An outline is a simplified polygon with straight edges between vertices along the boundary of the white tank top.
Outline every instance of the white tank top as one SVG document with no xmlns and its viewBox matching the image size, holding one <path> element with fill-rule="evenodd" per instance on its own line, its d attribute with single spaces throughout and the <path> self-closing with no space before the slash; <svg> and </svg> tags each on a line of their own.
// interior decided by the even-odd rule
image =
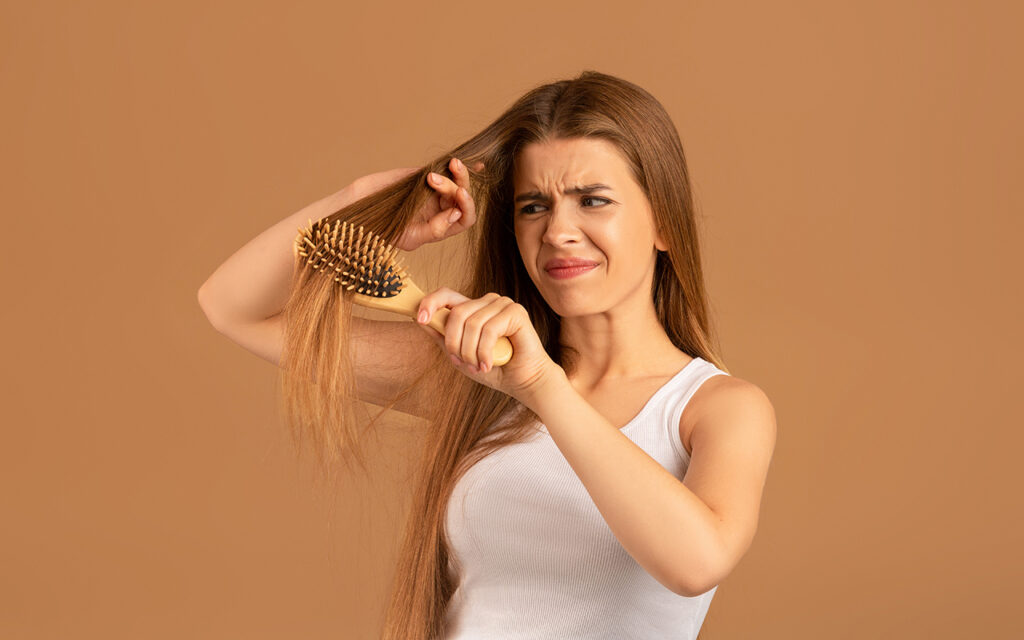
<svg viewBox="0 0 1024 640">
<path fill-rule="evenodd" d="M 447 612 L 444 640 L 545 639 L 577 638 L 598 639 L 696 639 L 717 586 L 694 598 L 677 595 L 649 575 L 622 547 L 595 506 L 589 494 L 544 427 L 540 427 L 527 441 L 500 448 L 471 467 L 456 484 L 448 507 L 447 525 L 453 553 L 462 565 L 461 581 Z M 620 431 L 681 481 L 690 462 L 679 436 L 680 417 L 689 399 L 705 380 L 717 374 L 730 375 L 697 356 L 653 394 L 637 415 Z"/>
</svg>

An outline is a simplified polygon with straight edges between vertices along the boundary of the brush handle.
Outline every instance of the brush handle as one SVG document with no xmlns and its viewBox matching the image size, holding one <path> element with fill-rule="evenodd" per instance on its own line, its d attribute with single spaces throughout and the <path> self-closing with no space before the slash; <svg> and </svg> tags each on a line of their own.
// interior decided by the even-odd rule
<svg viewBox="0 0 1024 640">
<path fill-rule="evenodd" d="M 356 293 L 353 298 L 354 302 L 366 307 L 400 314 L 415 319 L 419 305 L 426 294 L 407 276 L 403 280 L 401 292 L 397 295 L 389 298 L 379 298 Z M 509 362 L 513 352 L 511 343 L 507 337 L 502 337 L 497 340 L 492 352 L 494 366 L 503 366 Z M 443 335 L 445 331 L 445 326 L 450 310 L 446 308 L 436 310 L 427 324 Z"/>
<path fill-rule="evenodd" d="M 513 353 L 511 342 L 505 336 L 498 338 L 492 352 L 493 366 L 503 366 L 509 362 Z M 427 324 L 437 330 L 443 335 L 445 331 L 445 326 L 450 310 L 446 308 L 442 308 L 435 311 L 430 320 Z"/>
</svg>

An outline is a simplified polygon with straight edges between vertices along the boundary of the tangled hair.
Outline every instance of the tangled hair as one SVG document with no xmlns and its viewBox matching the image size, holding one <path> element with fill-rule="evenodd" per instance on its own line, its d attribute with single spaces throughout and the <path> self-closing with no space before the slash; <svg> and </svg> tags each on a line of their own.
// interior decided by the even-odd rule
<svg viewBox="0 0 1024 640">
<path fill-rule="evenodd" d="M 446 161 L 454 155 L 469 169 L 478 221 L 468 229 L 468 281 L 455 286 L 472 299 L 493 291 L 524 305 L 549 356 L 571 375 L 575 354 L 559 341 L 560 317 L 548 306 L 529 276 L 517 250 L 512 223 L 513 169 L 518 152 L 528 144 L 558 139 L 599 138 L 616 145 L 651 205 L 656 226 L 669 248 L 657 254 L 651 293 L 659 321 L 676 347 L 687 354 L 699 356 L 725 370 L 712 345 L 692 194 L 681 141 L 668 113 L 652 95 L 640 87 L 614 76 L 587 70 L 576 77 L 539 86 L 527 92 L 486 128 L 415 172 L 326 216 L 328 221 L 346 220 L 395 243 L 425 200 L 435 194 L 423 180 L 430 171 L 451 177 Z M 352 296 L 320 271 L 303 269 L 298 256 L 291 295 L 283 310 L 286 328 L 282 356 L 283 408 L 296 443 L 310 443 L 325 475 L 340 461 L 366 467 L 362 440 L 383 413 L 420 384 L 445 390 L 445 400 L 431 407 L 411 504 L 384 621 L 384 640 L 433 640 L 443 635 L 447 606 L 458 585 L 460 567 L 449 551 L 445 519 L 448 500 L 459 477 L 476 462 L 503 446 L 522 441 L 532 433 L 537 416 L 513 398 L 469 379 L 447 363 L 445 354 L 438 349 L 416 380 L 361 429 L 355 410 L 359 398 L 349 345 L 352 327 Z"/>
</svg>

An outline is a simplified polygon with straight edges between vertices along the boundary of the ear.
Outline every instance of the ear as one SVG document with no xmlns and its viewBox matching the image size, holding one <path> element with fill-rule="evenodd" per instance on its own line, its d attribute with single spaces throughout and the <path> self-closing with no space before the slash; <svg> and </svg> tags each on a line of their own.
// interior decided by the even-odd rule
<svg viewBox="0 0 1024 640">
<path fill-rule="evenodd" d="M 663 238 L 660 230 L 656 232 L 654 247 L 659 251 L 668 251 L 668 245 Z"/>
</svg>

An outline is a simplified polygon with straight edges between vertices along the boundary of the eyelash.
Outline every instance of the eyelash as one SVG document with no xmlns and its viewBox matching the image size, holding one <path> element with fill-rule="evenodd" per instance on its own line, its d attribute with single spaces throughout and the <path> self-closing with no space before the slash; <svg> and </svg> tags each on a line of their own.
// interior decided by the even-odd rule
<svg viewBox="0 0 1024 640">
<path fill-rule="evenodd" d="M 580 200 L 600 200 L 604 204 L 596 206 L 602 206 L 605 204 L 609 204 L 612 202 L 605 198 L 597 196 L 585 196 Z M 536 211 L 527 211 L 528 207 L 529 208 L 537 205 L 532 204 L 524 206 L 520 209 L 520 213 L 524 214 L 528 214 L 537 213 Z"/>
</svg>

